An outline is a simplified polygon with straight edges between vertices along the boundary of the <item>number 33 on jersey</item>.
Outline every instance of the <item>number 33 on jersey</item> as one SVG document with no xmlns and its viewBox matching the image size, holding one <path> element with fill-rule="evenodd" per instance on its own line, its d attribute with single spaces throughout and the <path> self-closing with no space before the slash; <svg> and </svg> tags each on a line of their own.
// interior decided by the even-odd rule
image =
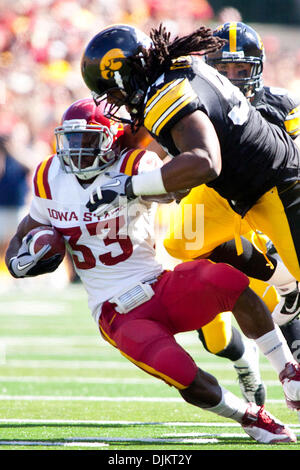
<svg viewBox="0 0 300 470">
<path fill-rule="evenodd" d="M 74 175 L 67 174 L 62 170 L 58 157 L 52 156 L 37 167 L 33 179 L 33 195 L 30 211 L 30 217 L 42 224 L 54 226 L 65 238 L 76 268 L 89 295 L 89 305 L 95 317 L 102 302 L 108 298 L 112 297 L 128 284 L 128 272 L 132 273 L 130 282 L 140 281 L 141 277 L 149 278 L 160 273 L 162 269 L 160 264 L 155 261 L 155 255 L 153 233 L 153 219 L 155 212 L 156 204 L 137 199 L 120 208 L 112 208 L 103 216 L 99 218 L 87 210 L 86 203 L 91 193 L 100 185 L 110 179 L 101 172 L 93 183 L 85 188 L 81 186 Z M 137 149 L 123 152 L 119 160 L 111 166 L 110 170 L 132 175 L 152 170 L 162 165 L 161 159 L 154 153 Z"/>
</svg>

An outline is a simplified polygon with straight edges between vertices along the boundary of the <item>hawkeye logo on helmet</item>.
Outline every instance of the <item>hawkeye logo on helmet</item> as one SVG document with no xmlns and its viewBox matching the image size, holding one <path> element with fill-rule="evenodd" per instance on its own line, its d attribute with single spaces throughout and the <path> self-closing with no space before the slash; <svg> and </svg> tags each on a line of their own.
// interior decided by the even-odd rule
<svg viewBox="0 0 300 470">
<path fill-rule="evenodd" d="M 119 70 L 120 70 L 123 65 L 123 59 L 125 59 L 125 55 L 121 49 L 116 48 L 108 51 L 103 57 L 100 63 L 100 72 L 102 77 L 106 80 L 108 80 L 114 78 L 114 74 Z"/>
</svg>

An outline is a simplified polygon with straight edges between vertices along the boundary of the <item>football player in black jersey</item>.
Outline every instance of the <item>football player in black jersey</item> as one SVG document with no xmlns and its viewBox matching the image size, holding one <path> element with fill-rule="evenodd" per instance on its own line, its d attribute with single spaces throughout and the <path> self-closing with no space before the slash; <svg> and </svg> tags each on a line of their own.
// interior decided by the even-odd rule
<svg viewBox="0 0 300 470">
<path fill-rule="evenodd" d="M 180 219 L 166 247 L 171 254 L 182 259 L 209 257 L 213 259 L 214 251 L 234 237 L 237 245 L 237 260 L 230 260 L 248 275 L 278 286 L 300 279 L 300 229 L 299 218 L 300 187 L 299 181 L 300 153 L 290 137 L 280 126 L 267 122 L 230 81 L 202 61 L 198 56 L 216 52 L 227 43 L 213 34 L 210 29 L 202 27 L 188 36 L 170 41 L 170 35 L 162 26 L 151 33 L 151 39 L 135 28 L 125 25 L 117 25 L 105 29 L 92 39 L 85 50 L 82 61 L 82 73 L 85 83 L 93 91 L 96 101 L 106 97 L 111 106 L 107 114 L 117 119 L 116 114 L 120 107 L 125 105 L 130 114 L 133 129 L 144 126 L 150 133 L 174 158 L 159 170 L 132 178 L 121 174 L 111 176 L 111 182 L 100 188 L 92 196 L 87 206 L 100 215 L 108 202 L 118 204 L 118 196 L 125 196 L 129 199 L 142 195 L 159 195 L 193 188 L 181 206 L 198 204 L 204 186 L 209 199 L 205 200 L 204 237 L 208 244 L 191 247 L 191 240 L 183 233 Z M 259 252 L 242 256 L 244 245 L 239 236 L 252 230 L 263 232 L 273 241 L 284 264 L 274 256 L 268 255 L 268 265 Z M 209 207 L 220 209 L 221 217 L 215 211 L 210 212 Z"/>
<path fill-rule="evenodd" d="M 263 82 L 263 68 L 265 60 L 265 52 L 262 40 L 259 35 L 253 28 L 246 24 L 241 22 L 228 22 L 216 28 L 213 34 L 226 40 L 225 46 L 215 53 L 209 54 L 205 56 L 206 63 L 216 68 L 220 73 L 228 78 L 234 85 L 238 86 L 241 91 L 250 101 L 253 106 L 269 121 L 281 127 L 290 135 L 292 139 L 299 141 L 300 131 L 300 99 L 285 89 L 265 86 Z"/>
<path fill-rule="evenodd" d="M 259 111 L 265 119 L 283 128 L 299 146 L 300 136 L 300 106 L 299 98 L 294 96 L 286 89 L 264 86 L 262 76 L 265 54 L 262 41 L 258 33 L 250 26 L 240 22 L 229 22 L 220 26 L 215 30 L 214 34 L 227 41 L 224 47 L 215 53 L 206 55 L 206 62 L 217 69 L 221 74 L 225 76 L 235 85 L 239 87 L 242 92 Z M 220 315 L 210 324 L 198 332 L 199 336 L 207 350 L 221 356 L 230 359 L 238 364 L 243 356 L 245 349 L 240 333 L 234 327 L 230 327 L 231 319 L 226 313 Z M 297 361 L 300 362 L 300 355 L 298 349 L 300 334 L 300 321 L 298 316 L 280 327 Z M 265 283 L 252 278 L 251 285 L 256 292 L 260 292 L 271 312 L 277 306 L 279 301 L 274 288 L 268 290 Z M 262 392 L 261 386 L 255 387 L 250 373 L 243 367 L 238 369 L 240 383 L 247 389 L 256 389 L 256 395 Z M 234 243 L 225 243 L 218 248 L 218 260 L 225 259 L 230 263 L 230 251 L 235 258 Z M 293 290 L 286 296 L 286 300 L 293 304 L 295 300 L 295 294 Z M 276 252 L 274 247 L 268 240 L 269 252 Z"/>
</svg>

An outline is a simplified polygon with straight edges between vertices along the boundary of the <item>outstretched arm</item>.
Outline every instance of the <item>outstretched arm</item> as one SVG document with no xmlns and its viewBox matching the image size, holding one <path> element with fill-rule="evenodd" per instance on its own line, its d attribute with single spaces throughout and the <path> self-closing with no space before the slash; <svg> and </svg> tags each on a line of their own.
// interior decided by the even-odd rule
<svg viewBox="0 0 300 470">
<path fill-rule="evenodd" d="M 196 111 L 180 120 L 174 127 L 171 132 L 175 144 L 181 153 L 174 159 L 162 167 L 162 178 L 167 192 L 190 188 L 212 181 L 220 174 L 222 165 L 219 141 L 214 128 L 210 120 L 204 112 Z"/>
<path fill-rule="evenodd" d="M 91 196 L 87 206 L 91 212 L 101 214 L 109 204 L 118 205 L 118 196 L 124 196 L 128 199 L 133 199 L 138 196 L 150 196 L 176 192 L 189 189 L 211 181 L 217 178 L 221 172 L 222 164 L 219 141 L 213 125 L 206 114 L 198 110 L 181 119 L 173 128 L 171 132 L 174 143 L 181 153 L 173 159 L 161 167 L 149 172 L 132 176 L 121 174 L 113 175 L 111 181 L 98 188 Z"/>
<path fill-rule="evenodd" d="M 220 147 L 218 138 L 213 125 L 207 115 L 201 111 L 197 110 L 191 114 L 184 117 L 173 127 L 171 133 L 174 143 L 181 153 L 173 159 L 167 163 L 160 169 L 147 173 L 147 175 L 137 175 L 132 178 L 132 194 L 136 196 L 169 193 L 191 188 L 211 181 L 217 178 L 221 172 L 222 164 Z"/>
</svg>

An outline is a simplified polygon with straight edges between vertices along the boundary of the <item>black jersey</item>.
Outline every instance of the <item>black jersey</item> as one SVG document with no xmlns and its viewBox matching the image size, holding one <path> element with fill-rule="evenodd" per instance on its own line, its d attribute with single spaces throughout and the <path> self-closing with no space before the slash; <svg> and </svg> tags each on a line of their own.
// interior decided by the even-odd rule
<svg viewBox="0 0 300 470">
<path fill-rule="evenodd" d="M 153 136 L 171 155 L 177 156 L 180 152 L 175 145 L 170 132 L 175 123 L 185 116 L 199 109 L 208 115 L 217 133 L 221 148 L 222 162 L 222 169 L 220 175 L 207 185 L 214 188 L 221 196 L 228 200 L 233 208 L 239 213 L 243 215 L 263 194 L 274 186 L 299 179 L 300 157 L 298 150 L 286 132 L 277 125 L 267 122 L 257 110 L 251 105 L 238 88 L 232 85 L 230 81 L 206 64 L 198 57 L 180 59 L 149 88 L 145 99 L 144 112 L 144 125 Z"/>
<path fill-rule="evenodd" d="M 290 136 L 293 140 L 300 134 L 300 102 L 298 97 L 294 96 L 288 90 L 280 88 L 263 86 L 262 89 L 257 92 L 252 103 L 265 119 L 283 128 Z"/>
</svg>

